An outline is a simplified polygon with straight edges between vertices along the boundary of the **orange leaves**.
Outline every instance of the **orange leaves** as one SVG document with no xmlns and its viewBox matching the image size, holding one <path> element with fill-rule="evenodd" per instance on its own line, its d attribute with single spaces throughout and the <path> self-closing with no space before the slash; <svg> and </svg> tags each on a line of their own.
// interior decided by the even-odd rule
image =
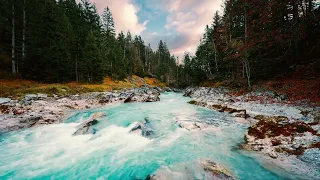
<svg viewBox="0 0 320 180">
<path fill-rule="evenodd" d="M 141 78 L 135 75 L 126 80 L 120 81 L 113 80 L 109 77 L 105 78 L 102 84 L 86 84 L 74 82 L 71 82 L 63 84 L 44 84 L 33 81 L 24 80 L 20 79 L 10 80 L 0 80 L 0 97 L 16 96 L 14 97 L 22 96 L 27 93 L 43 93 L 52 94 L 51 88 L 58 89 L 58 90 L 62 89 L 67 90 L 66 94 L 73 94 L 89 92 L 98 91 L 107 91 L 127 88 L 131 88 L 138 87 L 144 85 L 156 86 L 163 87 L 166 85 L 153 78 Z"/>
</svg>

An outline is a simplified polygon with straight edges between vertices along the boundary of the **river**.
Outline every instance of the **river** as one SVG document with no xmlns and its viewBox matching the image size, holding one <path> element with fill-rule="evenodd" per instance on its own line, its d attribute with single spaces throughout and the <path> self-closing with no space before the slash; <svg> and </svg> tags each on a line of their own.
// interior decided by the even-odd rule
<svg viewBox="0 0 320 180">
<path fill-rule="evenodd" d="M 283 169 L 278 168 L 265 162 L 257 155 L 239 150 L 238 145 L 243 142 L 243 135 L 249 124 L 236 121 L 235 118 L 225 113 L 221 113 L 188 104 L 189 99 L 178 93 L 162 93 L 160 102 L 121 104 L 109 105 L 103 108 L 71 112 L 63 123 L 7 133 L 0 136 L 0 179 L 119 179 L 123 180 L 142 179 L 158 170 L 165 171 L 164 176 L 174 179 L 206 179 L 201 169 L 194 165 L 195 161 L 210 160 L 222 165 L 231 171 L 233 175 L 239 179 L 295 179 L 295 175 Z M 71 135 L 76 131 L 79 124 L 97 112 L 102 112 L 106 115 L 101 118 L 94 134 L 75 136 Z M 129 133 L 131 124 L 135 122 L 143 122 L 146 117 L 149 121 L 150 127 L 154 133 L 151 137 L 147 138 L 137 134 Z M 179 127 L 176 121 L 185 121 L 198 122 L 208 125 L 204 130 L 189 130 Z"/>
</svg>

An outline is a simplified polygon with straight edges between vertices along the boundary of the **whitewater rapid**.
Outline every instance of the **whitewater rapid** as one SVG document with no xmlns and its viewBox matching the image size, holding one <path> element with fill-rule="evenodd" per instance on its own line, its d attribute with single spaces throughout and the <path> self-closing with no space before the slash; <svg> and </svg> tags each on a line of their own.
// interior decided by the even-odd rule
<svg viewBox="0 0 320 180">
<path fill-rule="evenodd" d="M 157 171 L 161 172 L 165 169 L 166 178 L 173 179 L 182 179 L 186 178 L 197 179 L 204 179 L 201 170 L 194 166 L 193 162 L 203 160 L 211 160 L 225 166 L 239 179 L 292 179 L 304 177 L 308 178 L 310 171 L 293 173 L 296 169 L 291 171 L 273 166 L 258 155 L 239 150 L 238 145 L 243 142 L 243 136 L 245 129 L 249 126 L 248 122 L 240 122 L 225 113 L 221 113 L 194 106 L 187 103 L 190 99 L 185 97 L 178 93 L 163 93 L 160 102 L 144 103 L 118 104 L 97 109 L 71 112 L 63 123 L 34 128 L 0 135 L 0 179 L 122 179 L 143 179 L 147 176 Z M 100 117 L 96 134 L 72 136 L 80 124 L 89 118 L 95 113 L 101 113 L 105 115 Z M 146 117 L 150 121 L 150 125 L 154 133 L 152 137 L 145 137 L 137 133 L 130 133 L 133 123 L 142 123 Z M 189 130 L 179 127 L 178 122 L 197 122 L 206 125 L 202 130 Z"/>
</svg>

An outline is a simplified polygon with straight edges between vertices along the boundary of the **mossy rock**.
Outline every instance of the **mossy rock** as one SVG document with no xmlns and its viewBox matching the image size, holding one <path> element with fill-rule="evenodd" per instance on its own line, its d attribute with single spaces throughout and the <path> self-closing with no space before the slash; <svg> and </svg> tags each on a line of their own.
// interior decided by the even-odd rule
<svg viewBox="0 0 320 180">
<path fill-rule="evenodd" d="M 197 101 L 191 100 L 193 101 L 189 101 L 188 103 L 193 105 L 197 104 Z"/>
</svg>

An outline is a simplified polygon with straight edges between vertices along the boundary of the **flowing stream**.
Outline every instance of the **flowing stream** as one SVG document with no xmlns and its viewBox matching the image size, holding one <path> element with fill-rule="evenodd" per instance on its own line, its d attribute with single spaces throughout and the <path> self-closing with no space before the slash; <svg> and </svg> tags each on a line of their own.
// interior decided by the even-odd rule
<svg viewBox="0 0 320 180">
<path fill-rule="evenodd" d="M 243 142 L 243 135 L 249 124 L 240 122 L 226 113 L 220 113 L 186 103 L 191 100 L 178 93 L 162 93 L 160 102 L 148 103 L 138 103 L 109 105 L 103 108 L 71 112 L 65 123 L 45 126 L 0 135 L 0 179 L 119 179 L 123 180 L 138 179 L 143 179 L 148 175 L 158 171 L 165 171 L 164 175 L 174 179 L 205 179 L 202 170 L 193 163 L 204 160 L 210 160 L 222 165 L 231 171 L 233 175 L 239 179 L 294 179 L 298 176 L 267 163 L 256 155 L 239 150 L 238 145 Z M 79 124 L 87 119 L 95 112 L 102 112 L 106 115 L 100 118 L 96 128 L 96 134 L 73 136 Z M 149 126 L 154 132 L 152 136 L 147 138 L 135 133 L 129 133 L 131 124 L 135 122 L 143 122 L 146 117 L 149 121 Z M 207 124 L 207 128 L 200 130 L 189 130 L 179 127 L 176 121 L 189 121 Z"/>
</svg>

